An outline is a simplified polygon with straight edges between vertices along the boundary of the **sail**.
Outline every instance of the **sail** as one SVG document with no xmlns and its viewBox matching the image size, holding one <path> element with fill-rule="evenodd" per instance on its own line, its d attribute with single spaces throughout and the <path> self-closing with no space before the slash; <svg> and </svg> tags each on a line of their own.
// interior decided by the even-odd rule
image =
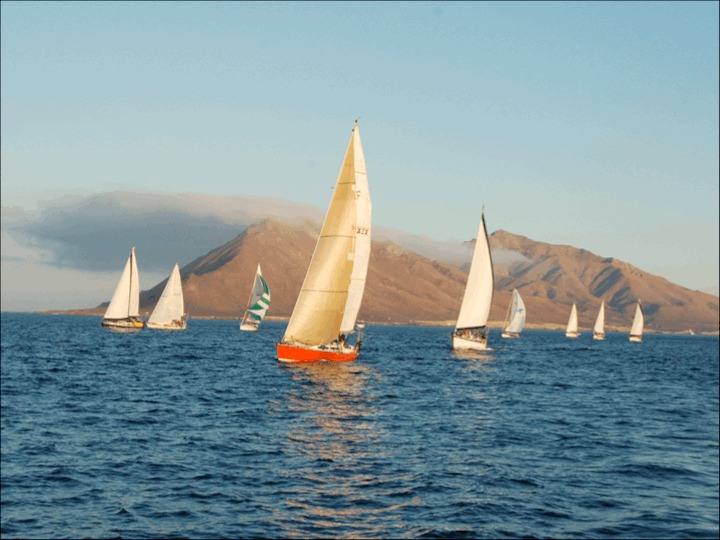
<svg viewBox="0 0 720 540">
<path fill-rule="evenodd" d="M 520 333 L 524 327 L 526 316 L 526 312 L 524 302 L 516 288 L 513 291 L 512 301 L 510 311 L 510 322 L 505 329 L 506 332 L 515 333 Z"/>
<path fill-rule="evenodd" d="M 326 345 L 337 339 L 343 326 L 354 322 L 362 297 L 369 253 L 370 225 L 369 221 L 370 205 L 364 165 L 360 169 L 363 174 L 358 176 L 358 158 L 363 159 L 357 123 L 353 130 L 319 237 L 298 298 L 283 338 L 283 342 L 312 346 Z M 358 238 L 362 236 L 367 236 L 367 242 Z M 351 281 L 354 285 L 351 294 Z"/>
<path fill-rule="evenodd" d="M 169 277 L 161 296 L 148 320 L 148 324 L 167 325 L 182 318 L 184 314 L 184 303 L 181 278 L 178 264 L 176 263 Z"/>
<path fill-rule="evenodd" d="M 492 260 L 483 211 L 477 235 L 473 257 L 471 264 L 465 291 L 455 329 L 483 327 L 487 325 L 493 294 L 494 280 Z"/>
<path fill-rule="evenodd" d="M 105 319 L 120 319 L 127 318 L 131 316 L 138 316 L 139 312 L 139 289 L 138 270 L 134 247 L 133 247 L 122 273 L 115 291 L 104 316 Z"/>
<path fill-rule="evenodd" d="M 605 317 L 604 312 L 604 300 L 601 303 L 600 309 L 597 316 L 593 330 L 593 334 L 604 334 L 604 321 Z"/>
<path fill-rule="evenodd" d="M 340 329 L 341 333 L 348 334 L 353 332 L 364 293 L 366 279 L 369 263 L 371 244 L 371 228 L 372 208 L 369 191 L 365 160 L 358 129 L 356 125 L 353 141 L 354 171 L 356 202 L 356 218 L 354 236 L 354 243 L 353 266 L 347 300 Z"/>
<path fill-rule="evenodd" d="M 566 331 L 566 333 L 576 333 L 578 329 L 578 319 L 576 305 L 577 304 L 573 303 Z"/>
<path fill-rule="evenodd" d="M 270 291 L 266 281 L 262 276 L 260 264 L 258 264 L 253 286 L 244 317 L 242 322 L 257 325 L 263 320 L 269 308 L 271 297 Z"/>
<path fill-rule="evenodd" d="M 630 333 L 631 336 L 641 336 L 643 332 L 644 322 L 644 317 L 640 302 L 638 301 Z"/>
</svg>

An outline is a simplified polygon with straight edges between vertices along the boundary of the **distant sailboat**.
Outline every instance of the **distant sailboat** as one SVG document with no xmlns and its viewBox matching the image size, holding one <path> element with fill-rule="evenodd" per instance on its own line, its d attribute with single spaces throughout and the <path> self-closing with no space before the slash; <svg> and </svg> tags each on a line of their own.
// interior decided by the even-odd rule
<svg viewBox="0 0 720 540">
<path fill-rule="evenodd" d="M 493 294 L 494 282 L 493 267 L 483 209 L 465 291 L 455 329 L 451 334 L 453 350 L 487 350 L 488 331 L 487 325 Z"/>
<path fill-rule="evenodd" d="M 606 340 L 606 335 L 604 329 L 605 312 L 604 309 L 604 301 L 602 301 L 595 323 L 593 330 L 593 340 Z"/>
<path fill-rule="evenodd" d="M 178 264 L 176 263 L 168 279 L 160 298 L 147 322 L 147 328 L 163 330 L 185 330 L 187 326 L 186 315 L 184 309 L 184 301 L 181 278 Z"/>
<path fill-rule="evenodd" d="M 566 330 L 566 337 L 571 338 L 577 338 L 582 334 L 578 332 L 578 318 L 576 305 L 577 304 L 573 303 L 568 323 Z"/>
<path fill-rule="evenodd" d="M 139 317 L 139 282 L 137 262 L 133 246 L 112 298 L 101 322 L 102 327 L 121 332 L 131 332 L 141 330 L 145 325 L 144 321 Z"/>
<path fill-rule="evenodd" d="M 291 363 L 346 362 L 355 360 L 360 350 L 361 339 L 360 332 L 354 346 L 346 342 L 347 335 L 353 333 L 364 292 L 371 246 L 371 217 L 372 211 L 364 156 L 356 120 L 343 162 L 314 252 L 284 336 L 277 346 L 279 361 Z"/>
<path fill-rule="evenodd" d="M 269 288 L 265 280 L 262 275 L 260 264 L 258 264 L 254 281 L 246 311 L 240 324 L 240 330 L 247 331 L 256 331 L 269 309 L 271 296 Z"/>
<path fill-rule="evenodd" d="M 638 300 L 636 307 L 634 318 L 630 332 L 629 341 L 638 343 L 642 342 L 642 336 L 644 325 L 644 316 L 640 301 Z"/>
<path fill-rule="evenodd" d="M 502 332 L 500 337 L 507 338 L 519 338 L 524 326 L 526 318 L 526 314 L 525 305 L 517 289 L 513 289 L 512 299 L 508 311 L 506 318 L 509 322 Z"/>
</svg>

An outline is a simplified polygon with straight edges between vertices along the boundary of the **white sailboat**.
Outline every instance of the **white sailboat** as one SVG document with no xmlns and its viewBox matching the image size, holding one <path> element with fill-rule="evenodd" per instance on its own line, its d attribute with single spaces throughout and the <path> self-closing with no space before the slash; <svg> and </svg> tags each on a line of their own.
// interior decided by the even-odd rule
<svg viewBox="0 0 720 540">
<path fill-rule="evenodd" d="M 372 211 L 364 155 L 356 120 L 343 162 L 309 267 L 283 338 L 277 345 L 279 361 L 291 363 L 312 363 L 321 361 L 346 362 L 355 360 L 360 350 L 361 338 L 359 333 L 354 346 L 346 342 L 346 336 L 355 332 L 355 325 L 364 292 L 371 246 L 371 219 Z"/>
<path fill-rule="evenodd" d="M 487 350 L 488 329 L 487 325 L 493 294 L 494 283 L 493 266 L 483 209 L 476 240 L 474 251 L 464 295 L 455 329 L 451 334 L 453 350 Z"/>
<path fill-rule="evenodd" d="M 137 261 L 133 247 L 122 273 L 120 279 L 101 323 L 103 327 L 116 331 L 129 332 L 141 330 L 145 325 L 144 321 L 139 317 L 139 281 Z"/>
<path fill-rule="evenodd" d="M 247 331 L 256 331 L 269 309 L 271 297 L 270 291 L 266 281 L 262 276 L 260 264 L 258 264 L 254 281 L 245 313 L 240 323 L 240 330 Z"/>
<path fill-rule="evenodd" d="M 147 327 L 150 328 L 164 330 L 185 330 L 187 326 L 187 320 L 184 308 L 184 302 L 181 278 L 178 264 L 176 263 L 170 275 L 160 298 L 147 322 Z"/>
<path fill-rule="evenodd" d="M 642 342 L 642 336 L 644 325 L 644 316 L 640 301 L 638 300 L 636 307 L 634 318 L 630 332 L 629 337 L 629 341 L 638 343 Z"/>
<path fill-rule="evenodd" d="M 604 305 L 604 301 L 602 301 L 594 326 L 593 331 L 593 340 L 606 340 L 606 335 L 604 329 L 605 314 Z"/>
<path fill-rule="evenodd" d="M 577 304 L 573 303 L 568 323 L 566 330 L 566 337 L 571 338 L 577 338 L 582 334 L 578 332 L 578 318 L 576 305 Z"/>
<path fill-rule="evenodd" d="M 508 311 L 506 318 L 509 322 L 504 328 L 501 334 L 501 337 L 506 338 L 519 338 L 524 326 L 526 318 L 526 312 L 525 305 L 517 289 L 513 289 L 512 299 Z"/>
</svg>

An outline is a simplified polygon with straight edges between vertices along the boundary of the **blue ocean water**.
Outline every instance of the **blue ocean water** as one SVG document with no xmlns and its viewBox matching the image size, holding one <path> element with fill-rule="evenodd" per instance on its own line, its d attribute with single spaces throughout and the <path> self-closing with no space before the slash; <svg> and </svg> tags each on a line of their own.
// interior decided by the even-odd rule
<svg viewBox="0 0 720 540">
<path fill-rule="evenodd" d="M 644 344 L 629 344 L 626 334 L 610 334 L 606 342 L 592 342 L 589 332 L 573 341 L 560 332 L 526 330 L 519 340 L 502 340 L 497 329 L 490 332 L 492 351 L 479 357 L 458 357 L 449 348 L 449 328 L 368 326 L 361 355 L 355 363 L 298 367 L 277 363 L 274 344 L 283 334 L 285 323 L 264 323 L 258 333 L 239 332 L 237 321 L 191 319 L 185 332 L 144 331 L 138 334 L 117 334 L 101 329 L 99 317 L 1 314 L 1 537 L 6 538 L 178 538 L 258 537 L 271 538 L 517 538 L 718 538 L 719 363 L 717 337 L 646 335 Z"/>
</svg>

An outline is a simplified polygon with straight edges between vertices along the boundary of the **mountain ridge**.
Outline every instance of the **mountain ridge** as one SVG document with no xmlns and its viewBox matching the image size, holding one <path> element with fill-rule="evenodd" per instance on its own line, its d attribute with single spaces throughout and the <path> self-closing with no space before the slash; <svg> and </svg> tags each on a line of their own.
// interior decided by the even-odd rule
<svg viewBox="0 0 720 540">
<path fill-rule="evenodd" d="M 500 326 L 505 316 L 513 287 L 519 289 L 528 310 L 527 327 L 564 328 L 573 302 L 577 304 L 581 328 L 591 328 L 602 298 L 606 301 L 606 325 L 609 331 L 629 329 L 636 300 L 641 299 L 645 310 L 647 331 L 672 332 L 688 331 L 718 332 L 718 298 L 674 284 L 664 278 L 652 275 L 618 259 L 598 256 L 582 248 L 540 242 L 499 229 L 490 235 L 491 252 L 505 255 L 495 265 L 495 291 L 490 316 L 491 326 Z M 272 291 L 271 318 L 286 318 L 291 314 L 319 233 L 319 224 L 310 220 L 289 224 L 270 217 L 251 225 L 232 240 L 195 259 L 181 268 L 186 308 L 191 317 L 240 318 L 243 313 L 258 262 Z M 455 324 L 467 277 L 466 268 L 471 257 L 473 241 L 466 242 L 467 263 L 459 266 L 415 253 L 386 238 L 373 241 L 365 295 L 359 317 L 370 323 L 393 324 Z M 164 287 L 165 280 L 141 293 L 141 311 L 149 315 Z M 103 313 L 102 305 L 87 312 Z"/>
</svg>

